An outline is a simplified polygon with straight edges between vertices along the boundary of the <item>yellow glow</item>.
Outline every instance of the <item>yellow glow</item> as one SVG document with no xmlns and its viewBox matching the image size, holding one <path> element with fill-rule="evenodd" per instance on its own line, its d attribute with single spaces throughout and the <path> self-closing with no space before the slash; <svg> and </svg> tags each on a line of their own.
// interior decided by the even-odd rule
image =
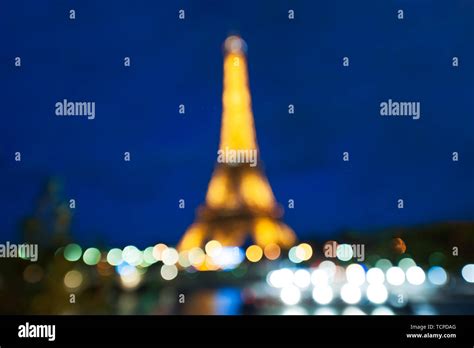
<svg viewBox="0 0 474 348">
<path fill-rule="evenodd" d="M 202 245 L 203 240 L 205 236 L 205 231 L 202 225 L 200 224 L 193 224 L 186 232 L 178 247 L 178 250 L 187 250 L 191 249 L 196 246 Z"/>
<path fill-rule="evenodd" d="M 245 232 L 246 228 L 246 224 L 241 223 L 238 223 L 230 225 L 223 226 L 223 228 L 216 228 L 213 230 L 213 234 L 212 238 L 220 242 L 222 246 L 233 246 L 242 245 L 244 242 L 247 234 Z"/>
<path fill-rule="evenodd" d="M 215 264 L 214 263 L 212 259 L 209 255 L 205 255 L 203 260 L 205 260 L 199 265 L 195 266 L 195 268 L 199 271 L 215 271 L 219 269 L 219 266 Z"/>
<path fill-rule="evenodd" d="M 249 247 L 248 247 L 246 251 L 246 256 L 249 261 L 253 262 L 257 262 L 262 258 L 263 254 L 263 252 L 261 248 L 257 245 L 253 245 Z"/>
<path fill-rule="evenodd" d="M 231 37 L 226 40 L 226 54 L 224 62 L 224 88 L 222 100 L 223 104 L 223 109 L 221 135 L 220 149 L 228 148 L 237 150 L 240 149 L 257 149 L 253 117 L 251 106 L 251 97 L 249 92 L 247 66 L 245 55 L 242 49 L 243 43 L 242 39 L 235 37 Z"/>
<path fill-rule="evenodd" d="M 237 199 L 236 195 L 229 177 L 222 171 L 217 170 L 212 177 L 209 185 L 206 197 L 206 202 L 210 207 L 217 208 L 230 209 L 237 208 L 239 203 Z"/>
<path fill-rule="evenodd" d="M 271 218 L 265 218 L 264 217 L 256 219 L 254 226 L 254 238 L 257 244 L 263 247 L 270 244 L 277 244 L 283 247 L 288 248 L 292 246 L 296 239 L 293 231 L 286 225 Z"/>
<path fill-rule="evenodd" d="M 283 223 L 280 223 L 279 226 L 280 226 L 279 237 L 279 244 L 287 248 L 291 247 L 295 242 L 296 241 L 296 237 L 293 230 L 290 227 Z"/>
<path fill-rule="evenodd" d="M 261 246 L 265 246 L 269 244 L 278 244 L 278 225 L 272 219 L 268 218 L 260 218 L 256 220 L 254 227 L 254 231 L 256 243 Z"/>
<path fill-rule="evenodd" d="M 269 184 L 266 180 L 262 175 L 256 174 L 259 172 L 247 172 L 242 178 L 240 185 L 240 192 L 244 201 L 246 205 L 252 208 L 256 208 L 264 210 L 272 210 L 275 205 L 275 199 L 272 191 Z"/>
<path fill-rule="evenodd" d="M 213 271 L 218 270 L 219 268 L 219 266 L 214 263 L 212 259 L 208 254 L 205 259 L 204 266 L 205 264 L 206 270 Z"/>
</svg>

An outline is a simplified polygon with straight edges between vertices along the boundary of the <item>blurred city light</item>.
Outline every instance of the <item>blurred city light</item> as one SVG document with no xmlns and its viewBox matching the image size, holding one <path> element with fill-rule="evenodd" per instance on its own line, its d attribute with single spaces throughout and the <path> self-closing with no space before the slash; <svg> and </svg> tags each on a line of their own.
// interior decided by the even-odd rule
<svg viewBox="0 0 474 348">
<path fill-rule="evenodd" d="M 290 285 L 285 287 L 281 290 L 281 292 L 280 297 L 283 302 L 288 305 L 293 305 L 298 304 L 301 298 L 301 293 L 299 289 L 295 286 L 294 285 Z"/>
<path fill-rule="evenodd" d="M 359 308 L 351 306 L 346 308 L 345 308 L 342 313 L 342 315 L 366 315 L 366 313 Z"/>
<path fill-rule="evenodd" d="M 411 266 L 406 272 L 406 278 L 409 283 L 413 285 L 419 285 L 423 284 L 426 278 L 425 273 L 420 267 L 416 266 Z"/>
<path fill-rule="evenodd" d="M 271 271 L 268 278 L 269 284 L 273 287 L 277 288 L 281 288 L 286 287 L 292 284 L 293 282 L 294 275 L 292 271 L 288 269 L 281 269 L 279 270 Z"/>
<path fill-rule="evenodd" d="M 221 243 L 215 240 L 212 240 L 207 243 L 206 242 L 205 249 L 206 253 L 213 258 L 217 257 L 221 252 L 222 251 L 222 247 Z"/>
<path fill-rule="evenodd" d="M 337 311 L 334 308 L 330 307 L 320 307 L 315 310 L 314 315 L 337 315 Z"/>
<path fill-rule="evenodd" d="M 411 258 L 407 257 L 402 259 L 398 262 L 398 267 L 399 267 L 404 271 L 406 272 L 409 268 L 416 266 L 416 264 L 414 260 Z"/>
<path fill-rule="evenodd" d="M 124 263 L 123 263 L 118 266 L 117 265 L 117 270 L 120 276 L 120 281 L 123 288 L 127 290 L 132 290 L 136 288 L 140 284 L 142 276 L 138 271 L 137 268 L 132 265 Z"/>
<path fill-rule="evenodd" d="M 438 266 L 432 266 L 428 271 L 428 278 L 431 283 L 439 286 L 444 285 L 447 281 L 447 274 L 445 270 L 442 267 Z"/>
<path fill-rule="evenodd" d="M 405 274 L 401 268 L 397 267 L 390 267 L 386 272 L 386 278 L 388 283 L 392 285 L 397 286 L 402 285 L 405 281 Z"/>
<path fill-rule="evenodd" d="M 122 252 L 122 259 L 129 264 L 132 265 L 136 266 L 142 263 L 143 260 L 142 253 L 139 249 L 134 246 L 130 245 L 125 247 Z"/>
<path fill-rule="evenodd" d="M 153 248 L 153 258 L 154 256 L 155 260 L 160 261 L 162 260 L 162 252 L 167 249 L 167 247 L 166 245 L 162 243 L 157 243 Z"/>
<path fill-rule="evenodd" d="M 251 245 L 253 246 L 249 246 L 246 251 L 246 255 L 247 259 L 251 262 L 258 262 L 262 258 L 263 254 L 262 248 L 257 245 Z"/>
<path fill-rule="evenodd" d="M 123 261 L 122 254 L 122 250 L 117 248 L 116 248 L 109 250 L 109 251 L 107 255 L 107 261 L 110 265 L 115 266 L 116 266 L 120 265 Z"/>
<path fill-rule="evenodd" d="M 365 271 L 363 267 L 361 265 L 357 264 L 350 264 L 346 269 L 346 277 L 348 282 L 357 286 L 358 286 L 362 285 L 365 281 Z"/>
<path fill-rule="evenodd" d="M 313 271 L 311 275 L 311 281 L 314 286 L 324 286 L 328 284 L 329 282 L 329 277 L 327 273 L 323 270 L 319 269 L 317 269 Z"/>
<path fill-rule="evenodd" d="M 370 284 L 383 284 L 384 280 L 385 280 L 385 276 L 382 270 L 378 268 L 372 268 L 368 270 L 366 275 L 367 281 Z"/>
<path fill-rule="evenodd" d="M 72 270 L 68 272 L 67 272 L 64 277 L 64 285 L 69 288 L 71 289 L 75 289 L 81 286 L 83 279 L 82 273 L 76 270 Z"/>
<path fill-rule="evenodd" d="M 323 286 L 317 286 L 313 289 L 312 296 L 315 302 L 316 302 L 322 305 L 325 305 L 331 302 L 333 298 L 333 292 L 331 287 L 326 285 L 321 285 Z"/>
<path fill-rule="evenodd" d="M 302 261 L 306 261 L 310 259 L 311 258 L 313 253 L 312 248 L 308 243 L 302 243 L 298 245 L 295 250 L 296 258 Z"/>
<path fill-rule="evenodd" d="M 301 263 L 303 260 L 298 257 L 297 252 L 297 247 L 292 247 L 289 251 L 288 253 L 288 257 L 291 262 L 296 263 Z"/>
<path fill-rule="evenodd" d="M 307 270 L 303 269 L 299 269 L 294 273 L 294 277 L 293 281 L 296 286 L 303 289 L 308 287 L 311 283 L 311 276 L 309 272 Z"/>
<path fill-rule="evenodd" d="M 461 272 L 462 276 L 465 280 L 465 281 L 470 283 L 474 283 L 474 264 L 468 264 L 463 267 Z"/>
<path fill-rule="evenodd" d="M 162 252 L 161 256 L 163 264 L 169 266 L 174 265 L 178 262 L 179 258 L 179 256 L 178 251 L 174 248 L 169 247 L 162 251 Z"/>
<path fill-rule="evenodd" d="M 186 268 L 191 266 L 191 263 L 189 259 L 189 252 L 187 251 L 181 251 L 179 254 L 178 262 L 180 266 Z"/>
<path fill-rule="evenodd" d="M 319 264 L 318 269 L 325 272 L 326 273 L 329 280 L 329 281 L 333 280 L 336 272 L 336 266 L 334 262 L 327 260 L 325 260 Z"/>
<path fill-rule="evenodd" d="M 82 249 L 78 244 L 74 244 L 74 243 L 66 246 L 64 250 L 64 258 L 67 260 L 72 262 L 77 261 L 81 258 L 82 253 Z"/>
<path fill-rule="evenodd" d="M 100 251 L 96 248 L 89 248 L 87 249 L 86 249 L 83 255 L 83 260 L 85 264 L 90 265 L 95 265 L 100 261 L 101 255 Z"/>
<path fill-rule="evenodd" d="M 347 283 L 342 286 L 340 293 L 341 299 L 348 304 L 355 304 L 359 302 L 361 298 L 361 291 L 359 287 L 353 284 Z"/>
<path fill-rule="evenodd" d="M 158 261 L 154 256 L 153 251 L 154 251 L 154 247 L 147 247 L 143 252 L 143 259 L 146 263 L 150 265 L 153 264 Z"/>
<path fill-rule="evenodd" d="M 381 304 L 385 302 L 387 300 L 388 296 L 388 292 L 386 288 L 383 284 L 370 284 L 367 288 L 367 292 L 366 292 L 368 300 L 371 302 L 375 304 Z"/>
<path fill-rule="evenodd" d="M 393 312 L 393 310 L 388 307 L 384 306 L 379 306 L 374 309 L 371 314 L 374 315 L 392 315 L 396 314 Z"/>
<path fill-rule="evenodd" d="M 205 256 L 206 256 L 204 252 L 201 248 L 197 247 L 193 248 L 194 249 L 189 250 L 188 257 L 190 262 L 193 266 L 198 267 L 203 264 L 205 260 Z"/>
<path fill-rule="evenodd" d="M 171 280 L 177 277 L 178 273 L 178 269 L 177 268 L 174 264 L 170 265 L 164 264 L 161 268 L 160 272 L 163 279 L 166 280 Z"/>
<path fill-rule="evenodd" d="M 245 257 L 242 250 L 237 247 L 223 247 L 217 256 L 213 258 L 213 262 L 223 270 L 230 270 L 235 268 L 240 265 L 244 258 Z"/>
<path fill-rule="evenodd" d="M 279 244 L 271 243 L 267 245 L 266 245 L 264 249 L 264 254 L 266 258 L 270 260 L 274 260 L 278 259 L 281 253 L 281 248 L 277 245 Z"/>
<path fill-rule="evenodd" d="M 375 267 L 376 267 L 380 269 L 385 272 L 392 267 L 392 264 L 390 260 L 386 259 L 381 259 L 376 262 Z"/>
</svg>

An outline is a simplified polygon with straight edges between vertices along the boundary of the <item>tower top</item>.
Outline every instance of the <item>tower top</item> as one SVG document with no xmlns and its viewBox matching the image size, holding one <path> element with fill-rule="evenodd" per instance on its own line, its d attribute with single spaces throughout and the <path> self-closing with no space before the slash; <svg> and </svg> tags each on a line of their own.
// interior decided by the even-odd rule
<svg viewBox="0 0 474 348">
<path fill-rule="evenodd" d="M 224 44 L 224 48 L 227 54 L 228 53 L 244 53 L 244 55 L 247 51 L 247 45 L 246 43 L 241 37 L 233 35 L 234 36 L 230 36 L 225 40 Z"/>
<path fill-rule="evenodd" d="M 223 93 L 222 100 L 223 106 L 220 145 L 220 149 L 225 150 L 226 148 L 234 150 L 257 150 L 256 134 L 255 132 L 254 121 L 251 104 L 251 97 L 249 89 L 247 63 L 245 52 L 246 52 L 246 44 L 244 40 L 237 36 L 230 36 L 225 41 L 224 45 L 225 51 Z"/>
</svg>

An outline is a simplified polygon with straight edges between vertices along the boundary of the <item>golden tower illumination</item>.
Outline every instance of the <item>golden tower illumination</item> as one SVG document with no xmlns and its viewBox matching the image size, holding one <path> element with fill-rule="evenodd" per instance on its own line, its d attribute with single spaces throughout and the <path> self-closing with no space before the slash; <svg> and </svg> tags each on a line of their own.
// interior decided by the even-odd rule
<svg viewBox="0 0 474 348">
<path fill-rule="evenodd" d="M 217 240 L 224 246 L 242 246 L 249 237 L 263 249 L 268 246 L 279 246 L 288 249 L 295 241 L 294 232 L 285 224 L 279 220 L 283 213 L 282 209 L 276 202 L 271 188 L 262 170 L 256 137 L 248 81 L 248 76 L 245 52 L 245 43 L 240 37 L 232 36 L 225 40 L 224 78 L 222 102 L 223 106 L 221 132 L 219 150 L 252 151 L 256 154 L 256 165 L 252 166 L 247 163 L 217 163 L 208 188 L 205 204 L 198 209 L 195 222 L 189 227 L 178 246 L 179 250 L 189 250 L 196 247 L 203 248 L 206 243 L 211 240 Z"/>
</svg>

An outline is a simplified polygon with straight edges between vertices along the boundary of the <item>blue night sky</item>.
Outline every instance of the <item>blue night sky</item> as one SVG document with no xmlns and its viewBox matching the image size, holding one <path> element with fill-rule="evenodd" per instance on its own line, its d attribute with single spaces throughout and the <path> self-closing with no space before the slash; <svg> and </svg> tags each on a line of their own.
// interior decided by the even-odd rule
<svg viewBox="0 0 474 348">
<path fill-rule="evenodd" d="M 60 177 L 64 185 L 64 199 L 76 198 L 73 227 L 74 237 L 83 244 L 93 244 L 100 236 L 111 246 L 135 245 L 144 246 L 161 241 L 174 244 L 194 218 L 194 211 L 204 198 L 216 158 L 220 130 L 222 79 L 222 43 L 229 34 L 239 33 L 247 42 L 252 97 L 257 134 L 266 172 L 279 203 L 295 199 L 295 210 L 286 209 L 285 220 L 303 238 L 330 236 L 345 228 L 364 230 L 441 221 L 474 220 L 474 1 L 415 1 L 253 1 L 182 1 L 50 1 L 48 6 L 39 1 L 2 0 L 0 6 L 0 97 L 1 104 L 0 151 L 0 236 L 4 239 L 17 238 L 19 219 L 31 213 L 44 181 L 50 176 Z M 389 99 L 421 102 L 421 119 L 380 117 L 378 104 Z M 66 98 L 72 101 L 96 101 L 96 119 L 55 117 L 53 104 Z M 179 8 L 186 9 L 186 21 L 177 20 Z M 396 209 L 397 198 L 405 199 L 405 210 Z M 124 56 L 131 56 L 131 68 L 122 67 Z M 132 162 L 123 162 L 123 152 L 131 151 Z M 22 57 L 22 68 L 13 67 L 15 56 Z M 460 67 L 451 67 L 452 56 L 459 56 Z M 178 114 L 178 104 L 186 104 L 186 116 Z M 14 162 L 14 151 L 22 152 L 22 163 Z M 451 162 L 452 151 L 459 151 L 460 162 Z M 350 56 L 350 68 L 342 67 L 343 56 Z M 342 162 L 343 151 L 350 151 L 350 163 Z M 396 19 L 398 8 L 405 10 L 405 20 Z M 186 199 L 186 210 L 178 209 L 178 199 Z M 295 9 L 295 20 L 288 21 L 287 10 Z M 69 9 L 76 9 L 76 20 L 68 19 Z M 296 114 L 288 115 L 287 106 L 294 103 Z"/>
</svg>

